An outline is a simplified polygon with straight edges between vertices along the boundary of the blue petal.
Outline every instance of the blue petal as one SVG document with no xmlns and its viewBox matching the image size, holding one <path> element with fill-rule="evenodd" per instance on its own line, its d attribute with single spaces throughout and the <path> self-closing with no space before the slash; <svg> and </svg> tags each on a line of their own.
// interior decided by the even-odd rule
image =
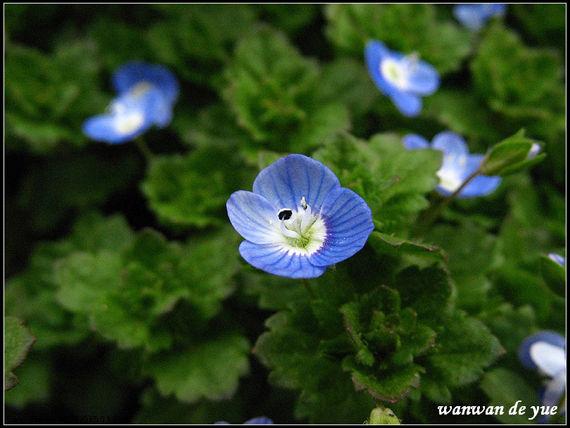
<svg viewBox="0 0 570 428">
<path fill-rule="evenodd" d="M 547 383 L 542 399 L 542 405 L 547 406 L 557 406 L 560 402 L 565 392 L 566 378 L 567 377 L 563 374 L 557 376 Z"/>
<path fill-rule="evenodd" d="M 255 193 L 244 191 L 237 191 L 232 194 L 226 204 L 229 220 L 238 233 L 245 239 L 254 243 L 261 244 L 268 244 L 277 242 L 275 225 L 279 222 L 277 215 L 279 210 L 263 197 Z"/>
<path fill-rule="evenodd" d="M 551 260 L 563 267 L 565 267 L 565 257 L 562 256 L 555 253 L 549 253 L 548 256 Z"/>
<path fill-rule="evenodd" d="M 320 276 L 325 272 L 326 268 L 312 265 L 309 261 L 307 256 L 292 254 L 278 245 L 267 244 L 263 245 L 259 244 L 255 244 L 248 241 L 243 241 L 240 245 L 239 250 L 242 257 L 249 263 L 255 267 L 269 273 L 285 277 L 294 278 L 312 278 Z"/>
<path fill-rule="evenodd" d="M 525 339 L 519 348 L 518 354 L 522 364 L 529 369 L 537 369 L 537 365 L 532 359 L 530 353 L 530 349 L 532 345 L 538 342 L 544 342 L 560 348 L 566 349 L 565 338 L 556 332 L 550 331 L 541 331 Z"/>
<path fill-rule="evenodd" d="M 409 77 L 408 84 L 409 90 L 417 95 L 420 95 L 424 96 L 433 94 L 439 86 L 440 81 L 438 72 L 433 66 L 423 61 L 419 61 L 412 66 L 412 72 Z"/>
<path fill-rule="evenodd" d="M 120 94 L 126 93 L 135 85 L 144 81 L 151 83 L 161 91 L 169 103 L 173 103 L 177 98 L 179 91 L 179 85 L 175 76 L 164 66 L 139 62 L 129 62 L 118 69 L 113 76 L 113 85 L 116 91 Z"/>
<path fill-rule="evenodd" d="M 486 196 L 494 192 L 502 182 L 501 176 L 489 176 L 479 175 L 463 188 L 459 195 L 460 198 L 465 198 Z M 482 155 L 469 155 L 467 159 L 467 164 L 463 173 L 463 179 L 465 179 L 479 168 L 483 160 L 484 156 Z"/>
<path fill-rule="evenodd" d="M 440 133 L 435 136 L 432 142 L 432 146 L 434 149 L 442 151 L 446 156 L 463 156 L 468 154 L 468 148 L 466 143 L 462 137 L 455 133 L 449 131 L 445 131 Z"/>
<path fill-rule="evenodd" d="M 423 149 L 429 148 L 429 142 L 424 138 L 419 135 L 415 134 L 409 134 L 403 137 L 403 143 L 407 150 Z"/>
<path fill-rule="evenodd" d="M 83 125 L 83 133 L 93 140 L 104 142 L 111 144 L 118 144 L 133 140 L 134 139 L 145 132 L 152 124 L 146 120 L 139 128 L 128 134 L 118 132 L 116 128 L 116 117 L 112 115 L 99 115 L 86 120 Z"/>
<path fill-rule="evenodd" d="M 314 211 L 318 211 L 329 193 L 340 186 L 339 180 L 330 169 L 319 162 L 303 155 L 293 154 L 280 159 L 261 171 L 254 181 L 253 192 L 262 196 L 279 208 L 286 208 L 295 209 L 300 206 L 301 197 L 305 197 L 306 201 Z"/>
<path fill-rule="evenodd" d="M 322 207 L 321 212 L 327 228 L 327 235 L 323 247 L 315 253 L 310 256 L 309 261 L 316 266 L 328 266 L 349 258 L 362 249 L 374 228 L 371 211 L 365 201 L 357 194 L 350 189 L 339 188 L 329 194 Z"/>
<path fill-rule="evenodd" d="M 380 71 L 380 62 L 384 59 L 396 56 L 382 43 L 378 41 L 369 41 L 366 46 L 365 51 L 365 57 L 368 70 L 371 78 L 380 91 L 389 96 L 396 88 L 385 79 Z"/>
<path fill-rule="evenodd" d="M 264 417 L 258 417 L 254 418 L 248 420 L 243 424 L 273 424 L 273 422 L 270 418 Z"/>
<path fill-rule="evenodd" d="M 421 112 L 422 106 L 422 102 L 420 97 L 414 94 L 406 92 L 398 91 L 393 91 L 390 95 L 392 100 L 400 112 L 404 115 L 408 117 L 412 117 L 417 116 Z"/>
<path fill-rule="evenodd" d="M 453 10 L 454 15 L 457 20 L 464 26 L 469 29 L 475 31 L 480 29 L 485 23 L 488 18 L 482 15 L 480 8 L 476 5 L 469 5 L 465 4 L 463 5 L 456 5 Z"/>
</svg>

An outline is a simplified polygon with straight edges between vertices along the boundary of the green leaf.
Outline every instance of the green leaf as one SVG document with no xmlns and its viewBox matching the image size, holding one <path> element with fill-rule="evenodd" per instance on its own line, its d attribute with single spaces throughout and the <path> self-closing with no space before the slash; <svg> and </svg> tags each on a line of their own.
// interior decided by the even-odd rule
<svg viewBox="0 0 570 428">
<path fill-rule="evenodd" d="M 5 341 L 4 362 L 4 372 L 5 382 L 4 389 L 8 390 L 14 387 L 19 381 L 13 371 L 22 364 L 35 340 L 34 336 L 30 332 L 23 324 L 21 320 L 9 316 L 4 318 L 5 325 L 4 328 Z"/>
<path fill-rule="evenodd" d="M 28 149 L 34 153 L 45 154 L 64 142 L 69 147 L 83 146 L 87 140 L 81 133 L 81 124 L 88 117 L 104 110 L 105 98 L 99 90 L 98 65 L 93 44 L 82 41 L 66 41 L 60 43 L 52 53 L 46 54 L 30 47 L 10 44 L 6 47 L 7 62 L 6 75 L 6 101 L 10 108 L 7 117 L 7 134 L 10 148 L 16 150 Z"/>
<path fill-rule="evenodd" d="M 316 61 L 302 57 L 282 34 L 267 27 L 258 27 L 256 31 L 243 38 L 237 46 L 232 61 L 225 74 L 227 84 L 223 92 L 223 97 L 232 109 L 240 126 L 250 135 L 252 147 L 284 152 L 305 152 L 310 151 L 323 144 L 332 136 L 347 129 L 349 125 L 347 110 L 333 93 L 325 99 L 318 91 L 320 77 L 322 73 Z"/>
<path fill-rule="evenodd" d="M 563 297 L 566 295 L 566 291 L 565 268 L 557 263 L 547 256 L 541 256 L 541 269 L 543 277 L 548 287 L 553 291 L 559 295 Z"/>
<path fill-rule="evenodd" d="M 534 389 L 528 385 L 522 377 L 509 370 L 502 368 L 498 368 L 486 373 L 481 382 L 481 387 L 490 400 L 489 406 L 502 406 L 507 410 L 519 400 L 518 407 L 522 406 L 526 406 L 527 410 L 524 415 L 510 415 L 507 411 L 502 415 L 495 416 L 500 422 L 508 424 L 526 424 L 530 423 L 529 418 L 533 416 L 530 412 L 530 406 L 536 406 L 539 402 L 538 395 Z"/>
<path fill-rule="evenodd" d="M 27 358 L 25 364 L 18 368 L 18 381 L 17 388 L 13 388 L 5 392 L 6 405 L 20 410 L 31 404 L 35 404 L 45 402 L 49 399 L 52 373 L 53 368 L 49 359 L 44 355 L 39 356 L 37 353 L 32 352 Z"/>
<path fill-rule="evenodd" d="M 173 395 L 180 401 L 191 403 L 203 398 L 218 400 L 231 397 L 237 388 L 240 377 L 248 373 L 249 369 L 248 359 L 249 343 L 245 338 L 237 334 L 229 334 L 210 339 L 189 348 L 166 354 L 159 354 L 148 362 L 147 371 L 155 380 L 158 389 L 164 396 Z"/>
<path fill-rule="evenodd" d="M 535 164 L 541 161 L 545 155 L 539 155 L 532 159 L 530 159 L 531 150 L 536 142 L 524 136 L 524 130 L 521 130 L 514 135 L 493 146 L 486 155 L 481 165 L 481 173 L 485 175 L 499 175 L 504 176 L 519 171 L 524 168 Z"/>
<path fill-rule="evenodd" d="M 446 324 L 446 328 L 439 334 L 437 347 L 433 354 L 427 357 L 426 375 L 431 379 L 435 379 L 451 388 L 467 385 L 477 380 L 483 373 L 484 369 L 497 359 L 504 351 L 496 337 L 493 336 L 485 325 L 476 319 L 467 317 L 459 312 L 452 316 Z"/>
<path fill-rule="evenodd" d="M 436 173 L 441 164 L 441 152 L 429 150 L 417 151 L 409 151 L 405 149 L 399 137 L 393 134 L 377 134 L 366 142 L 346 134 L 338 137 L 315 153 L 314 157 L 332 169 L 339 178 L 343 186 L 349 187 L 365 199 L 372 211 L 375 222 L 382 233 L 398 232 L 402 237 L 409 229 L 409 225 L 421 210 L 429 206 L 425 195 L 436 187 L 438 181 Z"/>
<path fill-rule="evenodd" d="M 563 69 L 559 56 L 551 50 L 528 48 L 523 44 L 518 35 L 498 22 L 494 22 L 486 31 L 476 54 L 471 63 L 471 68 L 475 89 L 486 101 L 490 108 L 513 120 L 523 120 L 527 122 L 524 126 L 529 127 L 530 120 L 557 122 L 556 117 L 564 115 L 562 77 Z M 555 126 L 560 129 L 561 123 Z"/>
<path fill-rule="evenodd" d="M 189 227 L 202 227 L 225 224 L 227 220 L 225 212 L 225 204 L 230 194 L 241 187 L 245 177 L 250 177 L 249 170 L 242 165 L 229 149 L 217 147 L 204 147 L 191 152 L 186 155 L 167 155 L 154 158 L 151 163 L 146 178 L 141 184 L 142 190 L 148 199 L 151 209 L 155 212 L 162 223 L 176 228 Z"/>
<path fill-rule="evenodd" d="M 336 4 L 326 6 L 327 28 L 327 35 L 334 45 L 342 51 L 357 55 L 362 58 L 367 40 L 374 39 L 384 42 L 389 48 L 408 54 L 416 51 L 424 59 L 435 66 L 439 72 L 444 74 L 459 68 L 461 61 L 469 54 L 471 37 L 468 31 L 461 28 L 453 22 L 440 19 L 437 15 L 437 5 L 417 4 Z"/>
</svg>

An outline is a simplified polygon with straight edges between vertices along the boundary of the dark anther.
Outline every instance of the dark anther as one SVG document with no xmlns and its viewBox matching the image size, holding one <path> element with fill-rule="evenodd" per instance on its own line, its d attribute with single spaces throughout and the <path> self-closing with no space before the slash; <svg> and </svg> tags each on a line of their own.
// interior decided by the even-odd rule
<svg viewBox="0 0 570 428">
<path fill-rule="evenodd" d="M 292 214 L 292 210 L 290 209 L 281 209 L 278 214 L 278 218 L 281 220 L 287 220 L 291 218 Z"/>
</svg>

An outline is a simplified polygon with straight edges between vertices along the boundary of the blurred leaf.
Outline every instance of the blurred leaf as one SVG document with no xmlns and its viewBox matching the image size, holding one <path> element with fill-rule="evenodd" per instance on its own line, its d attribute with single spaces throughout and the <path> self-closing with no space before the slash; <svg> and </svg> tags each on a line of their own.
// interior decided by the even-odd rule
<svg viewBox="0 0 570 428">
<path fill-rule="evenodd" d="M 514 173 L 541 161 L 544 155 L 539 155 L 531 159 L 530 156 L 533 145 L 538 143 L 535 141 L 525 137 L 524 130 L 521 130 L 514 135 L 503 140 L 490 148 L 481 165 L 481 172 L 485 175 L 498 175 L 502 176 Z"/>
<path fill-rule="evenodd" d="M 565 267 L 559 264 L 547 256 L 541 256 L 541 270 L 545 281 L 549 288 L 560 296 L 564 297 L 566 293 Z"/>
<path fill-rule="evenodd" d="M 520 406 L 526 406 L 529 410 L 531 405 L 537 405 L 539 402 L 537 393 L 525 382 L 525 380 L 513 372 L 503 368 L 496 368 L 485 375 L 481 382 L 481 387 L 490 400 L 489 406 L 503 406 L 507 409 L 514 405 L 517 400 L 523 401 L 517 404 Z M 505 414 L 496 416 L 500 422 L 508 424 L 527 424 L 532 422 L 528 420 L 533 414 L 528 413 L 521 415 L 510 415 L 507 411 Z"/>
<path fill-rule="evenodd" d="M 35 340 L 34 336 L 30 332 L 23 324 L 21 320 L 9 316 L 4 318 L 5 349 L 4 354 L 4 374 L 5 382 L 4 389 L 8 390 L 14 387 L 19 381 L 13 371 L 22 364 Z"/>
<path fill-rule="evenodd" d="M 99 90 L 98 68 L 94 46 L 87 42 L 77 41 L 61 43 L 52 54 L 48 55 L 29 47 L 11 44 L 6 47 L 6 83 L 7 131 L 10 143 L 9 148 L 15 150 L 28 149 L 34 153 L 43 154 L 52 150 L 61 143 L 77 147 L 85 144 L 86 140 L 81 131 L 81 125 L 86 118 L 104 110 L 105 98 Z"/>
<path fill-rule="evenodd" d="M 167 155 L 154 158 L 151 163 L 147 176 L 141 185 L 142 189 L 149 201 L 150 207 L 157 215 L 160 221 L 177 228 L 194 226 L 200 228 L 213 225 L 221 225 L 227 221 L 225 213 L 225 203 L 232 192 L 239 189 L 249 171 L 239 163 L 239 159 L 232 155 L 232 149 L 212 146 L 198 149 L 186 155 Z"/>
<path fill-rule="evenodd" d="M 228 334 L 223 336 L 211 339 L 198 344 L 188 349 L 166 354 L 160 354 L 148 363 L 147 371 L 155 379 L 158 390 L 164 395 L 175 395 L 178 400 L 189 403 L 194 402 L 201 398 L 207 398 L 211 400 L 219 400 L 230 397 L 236 390 L 239 378 L 247 373 L 249 369 L 248 359 L 249 345 L 247 340 L 238 334 Z"/>
<path fill-rule="evenodd" d="M 25 364 L 18 368 L 18 376 L 19 382 L 16 388 L 9 389 L 5 394 L 6 405 L 19 409 L 23 409 L 24 407 L 33 403 L 40 403 L 48 400 L 50 393 L 50 384 L 53 368 L 49 360 L 45 355 L 41 357 L 32 352 L 28 357 Z"/>
<path fill-rule="evenodd" d="M 367 41 L 371 39 L 376 39 L 385 43 L 391 49 L 408 54 L 416 52 L 425 60 L 435 66 L 438 71 L 443 74 L 458 69 L 462 61 L 468 54 L 470 50 L 470 33 L 453 22 L 439 19 L 436 12 L 437 5 L 425 4 L 335 4 L 326 6 L 326 16 L 328 21 L 327 34 L 334 45 L 342 51 L 357 55 L 360 59 L 364 54 L 364 48 Z"/>
</svg>

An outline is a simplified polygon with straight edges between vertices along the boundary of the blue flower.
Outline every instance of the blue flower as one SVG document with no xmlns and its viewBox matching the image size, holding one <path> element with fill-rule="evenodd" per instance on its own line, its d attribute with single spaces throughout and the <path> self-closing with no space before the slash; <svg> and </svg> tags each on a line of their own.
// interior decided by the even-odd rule
<svg viewBox="0 0 570 428">
<path fill-rule="evenodd" d="M 420 60 L 416 54 L 406 56 L 401 53 L 389 50 L 384 44 L 378 41 L 369 41 L 366 46 L 365 51 L 366 62 L 370 76 L 381 92 L 390 97 L 400 112 L 406 116 L 416 116 L 420 113 L 422 106 L 421 97 L 433 94 L 439 86 L 439 74 L 432 65 Z"/>
<path fill-rule="evenodd" d="M 467 28 L 473 31 L 476 31 L 481 29 L 490 18 L 497 16 L 501 16 L 505 14 L 506 8 L 506 4 L 494 3 L 481 3 L 479 4 L 464 4 L 456 5 L 453 10 L 454 15 L 459 22 Z"/>
<path fill-rule="evenodd" d="M 541 400 L 543 406 L 558 406 L 565 394 L 566 388 L 566 351 L 565 338 L 557 333 L 550 331 L 542 331 L 529 337 L 524 340 L 519 349 L 519 357 L 523 365 L 527 368 L 537 370 L 542 374 L 546 375 L 549 379 L 546 383 Z M 544 418 L 539 422 L 546 422 L 548 418 Z"/>
<path fill-rule="evenodd" d="M 438 192 L 445 196 L 453 194 L 469 176 L 477 170 L 483 160 L 484 156 L 479 154 L 470 154 L 467 146 L 464 140 L 458 135 L 452 132 L 441 132 L 435 136 L 431 144 L 421 136 L 414 134 L 410 134 L 404 137 L 403 142 L 406 148 L 411 150 L 432 148 L 443 152 L 443 160 L 442 165 L 437 174 L 439 178 L 440 182 L 437 188 Z M 466 198 L 484 196 L 494 192 L 501 182 L 501 178 L 493 176 L 485 176 L 479 175 L 462 189 L 457 197 Z"/>
<path fill-rule="evenodd" d="M 228 216 L 234 228 L 244 239 L 239 248 L 241 256 L 251 265 L 268 273 L 291 278 L 310 278 L 322 275 L 327 267 L 351 257 L 363 247 L 374 227 L 370 209 L 364 200 L 354 192 L 340 186 L 339 180 L 332 171 L 319 162 L 303 155 L 293 154 L 280 159 L 261 171 L 253 183 L 253 192 L 239 191 L 233 193 L 227 203 Z"/>
<path fill-rule="evenodd" d="M 548 256 L 550 259 L 558 264 L 563 267 L 565 267 L 565 257 L 562 256 L 555 253 L 550 253 Z"/>
<path fill-rule="evenodd" d="M 270 418 L 264 417 L 257 417 L 250 419 L 243 423 L 246 424 L 273 424 L 273 422 Z M 229 422 L 225 421 L 217 421 L 219 422 L 215 422 L 215 424 L 230 424 Z"/>
<path fill-rule="evenodd" d="M 172 73 L 160 65 L 154 65 L 137 62 L 131 62 L 121 67 L 113 76 L 113 85 L 119 96 L 111 103 L 106 113 L 89 119 L 84 123 L 83 128 L 84 133 L 94 140 L 115 144 L 132 140 L 145 132 L 154 125 L 162 128 L 170 123 L 172 116 L 172 109 L 179 92 L 178 82 Z"/>
</svg>

